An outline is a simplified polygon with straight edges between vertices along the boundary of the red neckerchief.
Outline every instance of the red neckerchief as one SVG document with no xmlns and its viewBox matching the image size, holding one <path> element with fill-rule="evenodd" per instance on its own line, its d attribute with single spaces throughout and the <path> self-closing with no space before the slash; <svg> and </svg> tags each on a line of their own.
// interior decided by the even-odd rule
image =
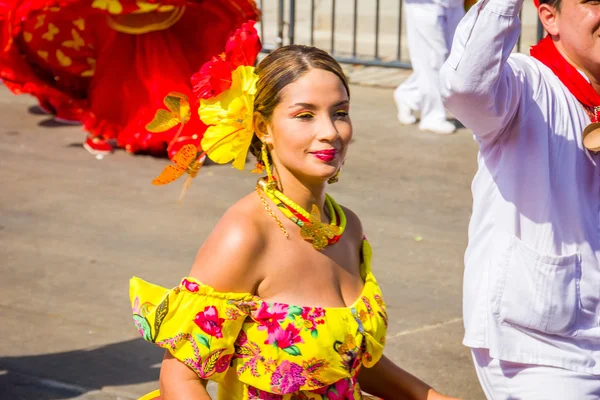
<svg viewBox="0 0 600 400">
<path fill-rule="evenodd" d="M 600 122 L 600 94 L 597 93 L 592 86 L 581 74 L 577 69 L 567 62 L 567 61 L 558 50 L 549 34 L 536 45 L 531 47 L 530 54 L 552 70 L 560 80 L 584 107 L 590 116 L 593 123 Z"/>
</svg>

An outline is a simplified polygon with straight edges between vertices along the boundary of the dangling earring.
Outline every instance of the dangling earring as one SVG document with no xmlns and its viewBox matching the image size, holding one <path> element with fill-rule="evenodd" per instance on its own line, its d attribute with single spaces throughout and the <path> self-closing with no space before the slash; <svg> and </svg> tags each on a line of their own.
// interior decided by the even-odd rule
<svg viewBox="0 0 600 400">
<path fill-rule="evenodd" d="M 268 154 L 268 150 L 267 146 L 265 142 L 262 143 L 261 152 L 261 156 L 264 167 L 267 173 L 267 182 L 269 183 L 274 182 L 274 179 L 272 175 L 271 168 L 269 162 Z"/>
<path fill-rule="evenodd" d="M 263 157 L 262 154 L 264 150 L 263 149 L 264 143 L 261 147 L 261 154 L 256 156 L 256 161 L 255 168 L 251 171 L 252 173 L 263 174 L 265 170 L 265 166 L 262 160 Z"/>
<path fill-rule="evenodd" d="M 328 184 L 333 184 L 338 182 L 339 181 L 339 177 L 341 170 L 341 166 L 337 171 L 334 176 L 333 176 L 327 180 Z"/>
</svg>

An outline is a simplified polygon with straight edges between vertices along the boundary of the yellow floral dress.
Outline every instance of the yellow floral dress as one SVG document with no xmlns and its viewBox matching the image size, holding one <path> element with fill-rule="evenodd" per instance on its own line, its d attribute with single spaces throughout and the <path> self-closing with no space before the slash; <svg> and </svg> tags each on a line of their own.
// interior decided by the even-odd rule
<svg viewBox="0 0 600 400">
<path fill-rule="evenodd" d="M 357 379 L 360 368 L 373 366 L 382 356 L 387 325 L 386 308 L 377 282 L 371 271 L 371 248 L 365 240 L 362 249 L 363 259 L 361 273 L 365 283 L 360 297 L 350 307 L 330 308 L 306 307 L 265 301 L 254 295 L 246 293 L 222 293 L 189 277 L 182 280 L 180 285 L 171 290 L 153 285 L 135 277 L 131 279 L 130 290 L 134 322 L 144 339 L 168 350 L 203 379 L 213 380 L 218 383 L 218 398 L 230 400 L 248 399 L 287 400 L 295 399 L 334 400 L 363 398 Z"/>
</svg>

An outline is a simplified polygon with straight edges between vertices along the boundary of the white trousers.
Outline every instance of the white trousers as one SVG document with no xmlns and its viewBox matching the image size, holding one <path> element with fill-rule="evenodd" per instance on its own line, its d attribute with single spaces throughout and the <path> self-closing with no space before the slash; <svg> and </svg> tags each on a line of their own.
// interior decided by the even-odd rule
<svg viewBox="0 0 600 400">
<path fill-rule="evenodd" d="M 488 349 L 471 349 L 478 378 L 488 400 L 600 400 L 600 376 L 577 372 L 555 367 L 508 362 L 490 358 Z"/>
<path fill-rule="evenodd" d="M 455 7 L 449 8 L 428 2 L 418 2 L 406 1 L 405 6 L 407 36 L 409 53 L 413 71 L 409 78 L 396 89 L 396 97 L 412 110 L 421 111 L 421 125 L 446 119 L 446 113 L 441 98 L 439 88 L 439 72 L 449 54 L 456 27 L 464 15 L 464 7 Z"/>
</svg>

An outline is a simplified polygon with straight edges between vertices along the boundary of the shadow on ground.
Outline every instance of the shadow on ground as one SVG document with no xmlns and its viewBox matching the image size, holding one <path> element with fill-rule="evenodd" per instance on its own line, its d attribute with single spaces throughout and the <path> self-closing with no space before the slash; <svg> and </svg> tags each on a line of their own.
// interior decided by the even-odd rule
<svg viewBox="0 0 600 400">
<path fill-rule="evenodd" d="M 105 387 L 131 385 L 156 381 L 164 350 L 151 346 L 142 339 L 133 339 L 92 349 L 18 357 L 0 357 L 0 398 L 15 400 L 47 400 L 70 399 L 92 391 L 98 391 Z M 56 370 L 60 370 L 60 376 L 56 376 Z"/>
</svg>

